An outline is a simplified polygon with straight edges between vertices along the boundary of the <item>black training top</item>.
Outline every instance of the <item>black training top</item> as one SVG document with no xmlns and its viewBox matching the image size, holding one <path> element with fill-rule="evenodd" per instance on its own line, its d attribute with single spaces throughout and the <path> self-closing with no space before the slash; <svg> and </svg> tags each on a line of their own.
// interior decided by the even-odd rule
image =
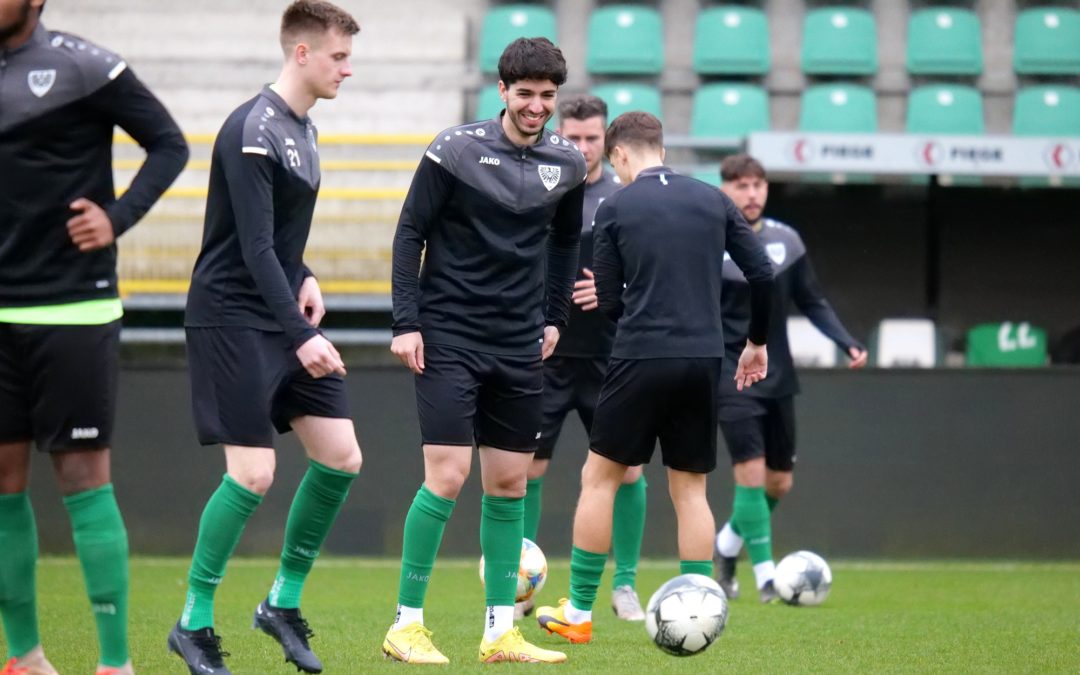
<svg viewBox="0 0 1080 675">
<path fill-rule="evenodd" d="M 298 118 L 279 95 L 265 86 L 259 95 L 241 105 L 226 120 L 217 137 L 213 148 L 202 248 L 196 261 L 188 298 L 185 325 L 191 327 L 238 326 L 286 333 L 295 349 L 317 334 L 298 308 L 298 291 L 305 277 L 312 275 L 302 261 L 320 182 L 316 129 L 309 118 Z"/>
<path fill-rule="evenodd" d="M 766 342 L 774 273 L 762 245 L 731 200 L 713 187 L 660 166 L 644 170 L 628 185 L 601 204 L 596 215 L 594 263 L 600 309 L 619 319 L 612 357 L 623 359 L 685 357 L 692 358 L 723 357 L 724 351 L 722 317 L 722 265 L 716 264 L 726 248 L 749 279 L 753 306 L 750 338 L 756 345 Z"/>
<path fill-rule="evenodd" d="M 583 311 L 577 304 L 572 304 L 568 324 L 557 343 L 555 354 L 562 357 L 606 358 L 610 355 L 615 333 L 615 323 L 605 314 L 598 309 Z M 597 208 L 605 199 L 623 186 L 613 172 L 605 170 L 596 182 L 586 184 L 582 218 L 583 224 L 581 235 L 578 269 L 578 279 L 585 278 L 581 271 L 584 267 L 592 269 L 594 218 Z"/>
<path fill-rule="evenodd" d="M 71 240 L 65 224 L 76 214 L 68 208 L 75 199 L 86 198 L 105 209 L 117 237 L 132 227 L 150 208 L 184 168 L 189 152 L 180 130 L 161 103 L 140 82 L 119 56 L 71 34 L 47 30 L 39 23 L 29 40 L 15 49 L 0 51 L 0 288 L 0 306 L 38 306 L 116 297 L 116 245 L 82 254 Z M 146 150 L 147 158 L 120 200 L 115 197 L 112 167 L 113 130 L 118 124 Z"/>
<path fill-rule="evenodd" d="M 761 398 L 778 398 L 797 394 L 799 387 L 788 341 L 786 318 L 791 301 L 823 333 L 832 340 L 846 353 L 852 347 L 864 348 L 847 331 L 822 293 L 802 240 L 793 228 L 774 220 L 764 219 L 756 235 L 776 269 L 768 343 L 768 377 L 742 393 Z M 723 265 L 724 284 L 723 307 L 725 346 L 724 376 L 721 380 L 720 391 L 724 394 L 735 394 L 734 372 L 747 335 L 750 307 L 750 286 L 742 272 L 732 263 L 729 255 L 725 254 Z"/>
<path fill-rule="evenodd" d="M 545 129 L 535 143 L 524 147 L 513 144 L 503 132 L 501 117 L 459 126 L 441 132 L 430 145 L 417 170 L 402 209 L 393 245 L 393 335 L 421 331 L 425 343 L 455 346 L 493 354 L 539 354 L 545 324 L 565 327 L 578 254 L 586 170 L 584 158 L 574 144 Z"/>
</svg>

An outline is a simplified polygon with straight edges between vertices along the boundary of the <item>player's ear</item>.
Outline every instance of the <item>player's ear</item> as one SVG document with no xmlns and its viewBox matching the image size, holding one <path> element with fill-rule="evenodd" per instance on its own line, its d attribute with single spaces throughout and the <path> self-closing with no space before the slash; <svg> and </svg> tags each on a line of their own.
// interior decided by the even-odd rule
<svg viewBox="0 0 1080 675">
<path fill-rule="evenodd" d="M 660 158 L 662 162 L 665 160 L 666 154 L 666 147 L 661 147 L 660 152 Z"/>
<path fill-rule="evenodd" d="M 294 53 L 296 60 L 299 65 L 306 65 L 311 51 L 309 45 L 303 42 L 299 42 L 295 48 Z"/>
<path fill-rule="evenodd" d="M 500 79 L 498 83 L 498 91 L 500 99 L 505 103 L 509 102 L 508 101 L 508 88 L 506 84 Z"/>
</svg>

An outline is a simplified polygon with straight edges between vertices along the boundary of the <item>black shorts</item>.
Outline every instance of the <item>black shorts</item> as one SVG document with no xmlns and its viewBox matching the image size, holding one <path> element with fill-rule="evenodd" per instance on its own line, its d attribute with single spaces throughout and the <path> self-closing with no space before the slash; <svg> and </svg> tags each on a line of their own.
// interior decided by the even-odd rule
<svg viewBox="0 0 1080 675">
<path fill-rule="evenodd" d="M 333 374 L 316 379 L 310 376 L 300 363 L 288 337 L 283 333 L 263 331 L 253 328 L 227 326 L 186 329 L 188 363 L 194 419 L 199 442 L 203 445 L 222 444 L 256 447 L 273 447 L 273 432 L 288 433 L 293 419 L 307 415 L 331 418 L 350 419 L 345 381 L 341 375 Z"/>
<path fill-rule="evenodd" d="M 0 442 L 34 441 L 38 450 L 49 452 L 104 449 L 110 446 L 114 425 L 117 391 L 120 320 L 100 325 L 36 325 L 0 323 Z"/>
<path fill-rule="evenodd" d="M 423 444 L 471 446 L 475 444 L 517 452 L 535 452 L 541 427 L 542 362 L 539 354 L 518 356 L 489 354 L 468 349 L 436 344 L 424 346 L 424 374 L 415 376 L 415 389 Z"/>
<path fill-rule="evenodd" d="M 771 470 L 789 472 L 793 470 L 796 459 L 796 431 L 793 396 L 771 399 L 730 395 L 720 397 L 719 408 L 720 427 L 726 442 L 733 465 L 764 456 L 766 465 Z"/>
<path fill-rule="evenodd" d="M 630 467 L 649 462 L 658 439 L 664 465 L 675 470 L 699 473 L 708 473 L 716 466 L 717 433 L 716 400 L 722 360 L 718 358 L 674 358 L 633 360 L 612 358 L 603 384 L 590 439 L 590 449 L 605 457 Z"/>
<path fill-rule="evenodd" d="M 572 410 L 576 410 L 587 433 L 591 433 L 592 424 L 607 364 L 607 358 L 563 357 L 554 356 L 543 362 L 542 428 L 535 459 L 550 459 L 552 455 L 566 417 Z"/>
</svg>

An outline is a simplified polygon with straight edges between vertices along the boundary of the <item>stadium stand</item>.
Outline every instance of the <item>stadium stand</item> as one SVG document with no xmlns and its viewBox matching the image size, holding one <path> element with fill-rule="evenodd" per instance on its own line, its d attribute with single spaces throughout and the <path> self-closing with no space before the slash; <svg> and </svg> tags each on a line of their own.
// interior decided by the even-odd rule
<svg viewBox="0 0 1080 675">
<path fill-rule="evenodd" d="M 767 16 L 760 8 L 735 5 L 704 8 L 698 15 L 695 32 L 693 60 L 694 71 L 702 75 L 763 75 L 768 72 L 770 64 L 770 52 Z"/>
<path fill-rule="evenodd" d="M 872 361 L 876 366 L 884 368 L 931 368 L 940 364 L 940 342 L 937 330 L 933 321 L 926 319 L 885 319 L 879 323 L 871 338 L 871 349 Z"/>
<path fill-rule="evenodd" d="M 1045 330 L 1025 322 L 1016 323 L 1004 322 L 981 324 L 971 328 L 967 334 L 966 362 L 969 367 L 1040 367 L 1047 363 L 1047 338 Z"/>
<path fill-rule="evenodd" d="M 804 23 L 802 50 L 802 69 L 804 73 L 816 75 L 870 75 L 876 73 L 878 68 L 878 47 L 874 16 L 863 8 L 835 6 L 813 9 L 807 12 Z"/>
<path fill-rule="evenodd" d="M 985 129 L 982 96 L 974 87 L 959 85 L 936 84 L 919 87 L 912 90 L 908 99 L 906 129 L 909 133 L 983 134 Z"/>
<path fill-rule="evenodd" d="M 751 132 L 768 130 L 770 126 L 767 94 L 763 88 L 754 85 L 734 83 L 713 83 L 702 86 L 695 92 L 690 127 L 691 135 L 699 138 L 714 137 L 742 137 Z"/>
<path fill-rule="evenodd" d="M 869 133 L 877 131 L 877 110 L 874 92 L 866 86 L 843 83 L 810 86 L 803 92 L 799 123 L 799 129 L 803 131 L 824 132 L 846 132 Z"/>
<path fill-rule="evenodd" d="M 808 318 L 801 316 L 788 317 L 787 324 L 788 341 L 793 359 L 797 367 L 813 367 L 824 368 L 835 367 L 839 361 L 836 345 L 813 326 Z"/>
<path fill-rule="evenodd" d="M 1080 88 L 1072 86 L 1044 85 L 1024 88 L 1017 92 L 1013 118 L 1013 133 L 1024 136 L 1043 136 L 1047 135 L 1080 136 Z"/>
<path fill-rule="evenodd" d="M 654 8 L 635 5 L 610 5 L 597 8 L 592 14 L 589 21 L 586 66 L 588 72 L 594 74 L 659 74 L 664 67 L 664 42 L 661 16 Z"/>
<path fill-rule="evenodd" d="M 660 91 L 654 86 L 638 83 L 608 83 L 592 88 L 591 93 L 603 99 L 608 104 L 608 119 L 610 120 L 625 112 L 635 110 L 645 111 L 663 119 Z"/>
<path fill-rule="evenodd" d="M 507 44 L 520 37 L 545 37 L 557 43 L 557 31 L 555 12 L 543 5 L 529 4 L 514 4 L 494 7 L 488 10 L 484 17 L 480 33 L 478 56 L 480 68 L 483 73 L 497 73 L 498 60 Z"/>
<path fill-rule="evenodd" d="M 1017 73 L 1031 75 L 1080 75 L 1080 10 L 1064 7 L 1036 7 L 1022 11 L 1017 15 L 1015 32 L 1014 67 Z"/>
<path fill-rule="evenodd" d="M 478 120 L 492 118 L 502 110 L 505 106 L 499 94 L 498 85 L 494 84 L 483 87 L 479 93 L 478 98 L 476 114 L 473 116 Z"/>
<path fill-rule="evenodd" d="M 968 9 L 956 7 L 932 7 L 912 12 L 908 25 L 907 68 L 910 73 L 920 75 L 979 75 L 983 68 L 983 55 L 980 23 L 976 14 Z"/>
</svg>

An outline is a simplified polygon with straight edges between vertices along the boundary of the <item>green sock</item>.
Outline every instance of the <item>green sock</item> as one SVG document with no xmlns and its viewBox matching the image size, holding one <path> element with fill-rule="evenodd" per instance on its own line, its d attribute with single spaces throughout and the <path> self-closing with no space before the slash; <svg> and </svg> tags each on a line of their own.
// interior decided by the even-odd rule
<svg viewBox="0 0 1080 675">
<path fill-rule="evenodd" d="M 613 588 L 626 585 L 634 588 L 645 526 L 646 508 L 646 492 L 647 484 L 643 474 L 635 483 L 621 485 L 617 491 L 614 503 L 614 514 L 612 536 L 612 549 L 615 562 L 615 573 L 613 579 Z"/>
<path fill-rule="evenodd" d="M 779 502 L 779 498 L 773 497 L 767 494 L 766 495 L 766 500 L 770 514 L 774 511 Z M 734 514 L 728 522 L 730 525 L 733 532 L 737 535 L 741 537 L 742 535 L 737 524 L 734 519 Z"/>
<path fill-rule="evenodd" d="M 208 501 L 201 516 L 198 534 L 188 578 L 189 586 L 181 623 L 182 628 L 195 630 L 214 626 L 214 595 L 225 573 L 226 566 L 242 534 L 248 520 L 262 501 L 262 496 L 250 491 L 226 474 L 221 484 Z"/>
<path fill-rule="evenodd" d="M 711 560 L 680 560 L 680 574 L 699 574 L 712 578 L 713 574 L 713 565 Z"/>
<path fill-rule="evenodd" d="M 423 484 L 415 497 L 405 520 L 403 539 L 402 565 L 399 583 L 398 603 L 407 607 L 422 608 L 434 564 L 441 542 L 446 523 L 449 519 L 456 502 L 434 494 Z"/>
<path fill-rule="evenodd" d="M 536 543 L 541 512 L 544 476 L 527 480 L 527 489 L 524 504 L 524 537 Z"/>
<path fill-rule="evenodd" d="M 80 561 L 92 610 L 96 621 L 100 653 L 99 663 L 108 666 L 123 666 L 129 659 L 127 629 L 129 574 L 128 569 L 128 538 L 111 483 L 97 488 L 68 496 L 62 499 L 70 517 L 76 551 Z"/>
<path fill-rule="evenodd" d="M 328 467 L 313 460 L 309 460 L 309 467 L 295 494 L 286 524 L 284 542 L 279 569 L 268 596 L 269 605 L 279 608 L 299 608 L 302 588 L 322 545 L 342 506 L 357 475 Z"/>
<path fill-rule="evenodd" d="M 570 599 L 574 608 L 585 611 L 591 611 L 595 601 L 607 558 L 607 553 L 595 553 L 573 547 L 571 558 Z"/>
<path fill-rule="evenodd" d="M 10 658 L 17 658 L 24 655 L 40 643 L 36 606 L 36 562 L 38 555 L 38 541 L 35 521 L 28 492 L 0 495 L 0 560 L 0 609 Z"/>
<path fill-rule="evenodd" d="M 771 529 L 769 511 L 763 487 L 752 488 L 736 485 L 732 521 L 738 524 L 740 536 L 744 538 L 750 559 L 753 564 L 772 560 Z"/>
<path fill-rule="evenodd" d="M 488 606 L 503 606 L 514 605 L 517 593 L 517 581 L 521 555 L 524 509 L 524 498 L 490 496 L 485 494 L 482 499 L 480 534 L 481 549 L 484 556 L 485 601 Z"/>
</svg>

